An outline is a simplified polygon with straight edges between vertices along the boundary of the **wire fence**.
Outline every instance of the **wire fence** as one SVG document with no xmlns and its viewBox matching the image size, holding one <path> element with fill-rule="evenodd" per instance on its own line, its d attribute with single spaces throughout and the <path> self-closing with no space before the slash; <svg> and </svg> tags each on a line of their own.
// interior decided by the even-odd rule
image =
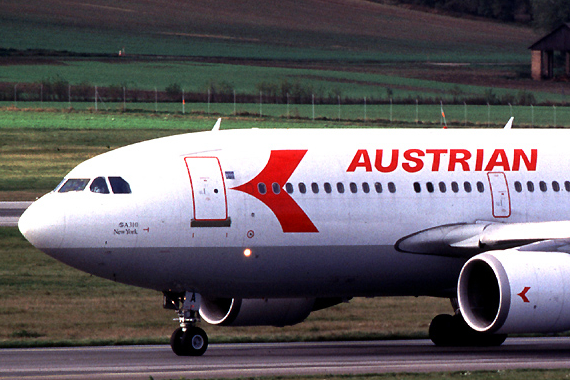
<svg viewBox="0 0 570 380">
<path fill-rule="evenodd" d="M 463 104 L 464 105 L 426 104 L 370 104 L 364 103 L 360 104 L 267 104 L 262 102 L 256 103 L 219 103 L 211 102 L 195 103 L 181 102 L 177 103 L 163 102 L 105 102 L 100 100 L 96 102 L 32 102 L 26 101 L 0 102 L 0 106 L 21 109 L 31 108 L 92 111 L 167 113 L 172 114 L 193 114 L 231 116 L 266 117 L 313 120 L 350 121 L 369 123 L 379 122 L 386 123 L 402 123 L 422 125 L 477 126 L 504 125 L 510 117 L 514 117 L 514 126 L 537 127 L 570 127 L 570 107 L 560 106 L 477 105 Z"/>
</svg>

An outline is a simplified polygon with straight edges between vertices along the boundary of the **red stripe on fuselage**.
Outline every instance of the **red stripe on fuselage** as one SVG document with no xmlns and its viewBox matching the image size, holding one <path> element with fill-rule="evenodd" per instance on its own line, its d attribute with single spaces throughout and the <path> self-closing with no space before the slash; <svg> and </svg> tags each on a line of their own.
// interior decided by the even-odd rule
<svg viewBox="0 0 570 380">
<path fill-rule="evenodd" d="M 281 226 L 284 233 L 318 232 L 318 230 L 306 214 L 290 195 L 283 188 L 305 155 L 308 150 L 273 150 L 265 167 L 257 176 L 248 182 L 232 189 L 237 190 L 253 196 L 262 202 L 273 211 Z M 259 182 L 265 184 L 267 189 L 266 194 L 261 194 L 258 189 Z M 279 187 L 279 193 L 275 194 L 272 188 L 273 183 L 277 183 Z"/>
</svg>

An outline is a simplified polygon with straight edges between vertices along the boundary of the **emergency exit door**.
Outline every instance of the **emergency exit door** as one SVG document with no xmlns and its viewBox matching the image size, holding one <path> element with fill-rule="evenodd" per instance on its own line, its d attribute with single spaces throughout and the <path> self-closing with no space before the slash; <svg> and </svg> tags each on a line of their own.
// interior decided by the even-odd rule
<svg viewBox="0 0 570 380">
<path fill-rule="evenodd" d="M 225 227 L 229 226 L 230 220 L 228 216 L 227 198 L 224 180 L 221 167 L 218 158 L 214 157 L 186 157 L 185 160 L 189 175 L 192 194 L 193 210 L 192 227 Z"/>
<path fill-rule="evenodd" d="M 497 218 L 508 218 L 511 214 L 511 210 L 510 197 L 507 180 L 505 174 L 501 172 L 489 172 L 488 177 L 491 191 L 492 209 L 493 216 Z"/>
</svg>

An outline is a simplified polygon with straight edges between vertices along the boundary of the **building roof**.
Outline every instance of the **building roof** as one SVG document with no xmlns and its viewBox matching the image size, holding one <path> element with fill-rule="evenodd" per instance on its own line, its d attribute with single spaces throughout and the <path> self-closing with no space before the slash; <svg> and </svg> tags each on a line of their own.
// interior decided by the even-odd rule
<svg viewBox="0 0 570 380">
<path fill-rule="evenodd" d="M 548 34 L 537 41 L 528 48 L 531 50 L 539 50 L 543 51 L 547 50 L 558 51 L 570 51 L 570 23 L 565 23 L 560 26 Z"/>
</svg>

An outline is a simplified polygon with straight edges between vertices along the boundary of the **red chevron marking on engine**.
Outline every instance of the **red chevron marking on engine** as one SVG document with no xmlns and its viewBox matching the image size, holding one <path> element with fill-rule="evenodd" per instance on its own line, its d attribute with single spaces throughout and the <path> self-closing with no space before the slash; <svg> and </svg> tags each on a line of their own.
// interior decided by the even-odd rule
<svg viewBox="0 0 570 380">
<path fill-rule="evenodd" d="M 523 302 L 528 303 L 530 302 L 526 295 L 529 290 L 530 290 L 530 287 L 525 287 L 522 292 L 516 294 L 522 298 Z"/>
<path fill-rule="evenodd" d="M 265 167 L 257 176 L 248 182 L 232 189 L 244 192 L 255 197 L 272 210 L 281 225 L 283 232 L 287 233 L 304 232 L 310 233 L 319 232 L 308 216 L 295 201 L 283 188 L 305 155 L 308 150 L 273 150 Z M 267 189 L 266 194 L 261 194 L 257 188 L 260 183 L 265 184 Z M 276 194 L 272 189 L 272 183 L 277 183 L 279 187 L 279 193 Z"/>
</svg>

